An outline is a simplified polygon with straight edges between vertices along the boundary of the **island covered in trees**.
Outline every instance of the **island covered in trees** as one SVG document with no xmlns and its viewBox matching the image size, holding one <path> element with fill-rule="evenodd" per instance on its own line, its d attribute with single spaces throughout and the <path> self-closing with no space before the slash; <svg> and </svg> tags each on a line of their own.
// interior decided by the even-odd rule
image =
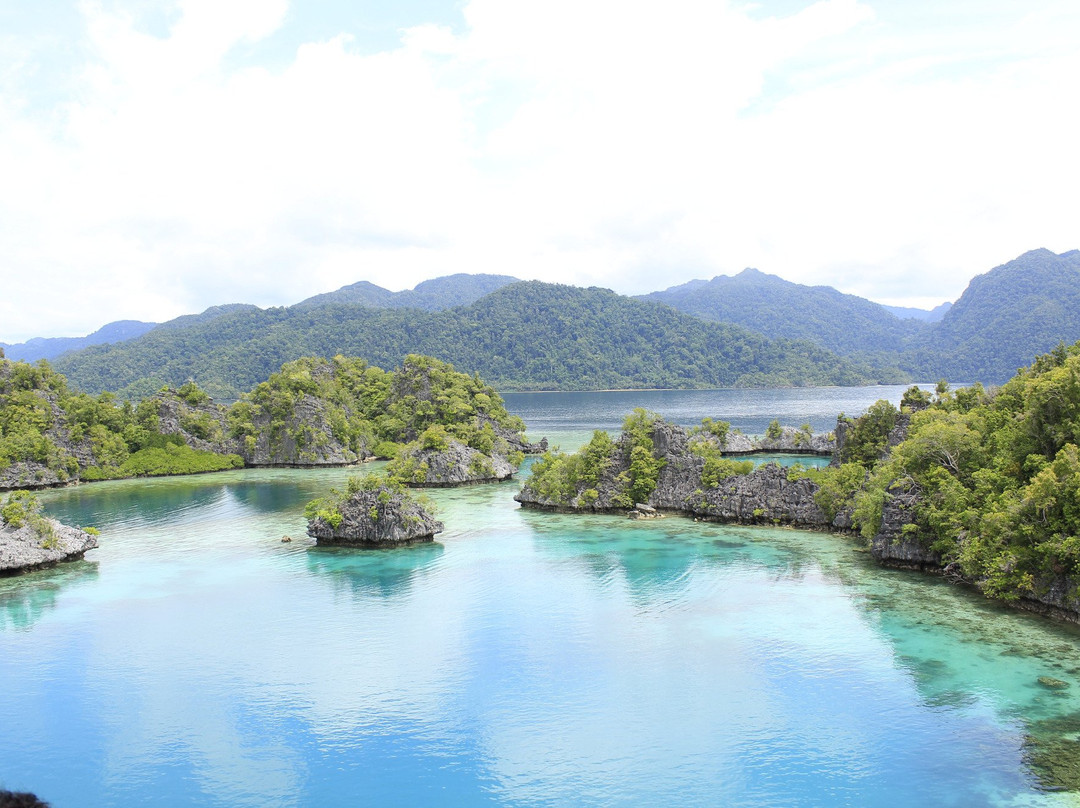
<svg viewBox="0 0 1080 808">
<path fill-rule="evenodd" d="M 370 459 L 399 459 L 398 472 L 408 483 L 449 484 L 510 476 L 526 453 L 541 449 L 526 442 L 522 420 L 510 415 L 496 391 L 476 377 L 456 372 L 451 365 L 428 357 L 409 355 L 398 370 L 386 371 L 355 358 L 304 358 L 289 362 L 228 408 L 215 403 L 194 382 L 163 390 L 137 402 L 121 401 L 109 392 L 94 396 L 69 389 L 65 378 L 42 361 L 34 365 L 0 359 L 0 489 L 31 488 L 81 481 L 216 471 L 247 466 L 313 466 L 346 465 Z M 441 450 L 465 459 L 464 471 L 432 457 Z"/>
<path fill-rule="evenodd" d="M 726 426 L 710 420 L 690 432 L 642 409 L 627 418 L 619 439 L 599 430 L 577 454 L 547 453 L 536 462 L 517 499 L 527 507 L 580 512 L 633 512 L 637 505 L 719 521 L 787 525 L 855 533 L 867 540 L 874 557 L 887 565 L 937 571 L 976 586 L 989 596 L 1080 623 L 1080 348 L 1079 344 L 1043 355 L 999 389 L 989 392 L 979 385 L 952 391 L 943 382 L 932 395 L 915 386 L 907 391 L 899 409 L 882 400 L 858 418 L 839 417 L 833 461 L 828 468 L 758 466 L 726 454 Z"/>
</svg>

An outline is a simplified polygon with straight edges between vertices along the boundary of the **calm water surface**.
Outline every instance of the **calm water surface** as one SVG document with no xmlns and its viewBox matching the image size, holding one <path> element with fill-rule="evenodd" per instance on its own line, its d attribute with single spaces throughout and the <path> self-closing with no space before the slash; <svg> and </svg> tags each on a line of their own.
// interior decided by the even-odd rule
<svg viewBox="0 0 1080 808">
<path fill-rule="evenodd" d="M 522 511 L 512 501 L 517 483 L 430 492 L 448 529 L 434 544 L 371 552 L 314 549 L 304 535 L 303 502 L 346 478 L 348 470 L 250 470 L 182 479 L 101 483 L 45 493 L 49 512 L 68 522 L 99 526 L 102 546 L 81 562 L 0 582 L 0 786 L 35 791 L 55 806 L 204 805 L 227 806 L 444 805 L 1025 806 L 1072 805 L 1080 760 L 1080 633 L 1002 608 L 933 578 L 878 569 L 848 540 L 811 532 L 711 525 L 678 518 L 638 523 L 616 517 L 570 517 Z M 1048 688 L 1039 676 L 1069 683 Z"/>
<path fill-rule="evenodd" d="M 728 389 L 681 391 L 672 390 L 560 393 L 502 393 L 509 410 L 525 419 L 531 435 L 547 437 L 565 451 L 573 451 L 586 441 L 594 428 L 617 432 L 627 414 L 637 406 L 662 414 L 669 421 L 688 427 L 699 425 L 704 416 L 729 422 L 733 428 L 751 435 L 763 435 L 771 419 L 778 419 L 782 425 L 798 427 L 808 423 L 816 434 L 835 429 L 837 414 L 859 415 L 880 398 L 898 405 L 908 385 L 880 385 L 863 387 L 796 388 L 765 390 Z M 932 390 L 934 385 L 921 385 L 924 389 Z"/>
</svg>

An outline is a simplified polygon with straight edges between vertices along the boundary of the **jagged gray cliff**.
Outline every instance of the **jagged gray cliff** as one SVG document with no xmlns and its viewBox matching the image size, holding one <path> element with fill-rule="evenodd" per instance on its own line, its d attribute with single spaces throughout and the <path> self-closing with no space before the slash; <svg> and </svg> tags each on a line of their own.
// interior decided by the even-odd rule
<svg viewBox="0 0 1080 808">
<path fill-rule="evenodd" d="M 320 545 L 375 547 L 397 545 L 432 540 L 434 535 L 444 529 L 443 524 L 430 515 L 420 504 L 410 499 L 405 492 L 387 486 L 357 491 L 337 505 L 335 514 L 316 516 L 309 521 L 308 533 Z"/>
<path fill-rule="evenodd" d="M 407 485 L 415 487 L 452 487 L 470 484 L 509 480 L 517 469 L 504 455 L 497 453 L 485 454 L 456 440 L 450 439 L 446 449 L 427 449 L 418 444 L 411 445 L 394 462 L 391 467 L 395 475 Z"/>
<path fill-rule="evenodd" d="M 45 519 L 50 529 L 46 534 L 38 527 L 27 524 L 17 527 L 0 523 L 0 574 L 9 574 L 28 571 L 53 565 L 60 562 L 81 559 L 87 551 L 98 547 L 97 537 L 85 531 L 64 525 L 55 520 Z"/>
</svg>

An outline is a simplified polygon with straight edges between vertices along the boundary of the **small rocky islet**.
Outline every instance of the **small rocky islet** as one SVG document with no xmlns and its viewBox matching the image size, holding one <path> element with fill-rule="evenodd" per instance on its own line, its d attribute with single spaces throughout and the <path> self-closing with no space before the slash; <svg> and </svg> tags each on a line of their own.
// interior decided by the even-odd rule
<svg viewBox="0 0 1080 808">
<path fill-rule="evenodd" d="M 81 559 L 86 552 L 98 546 L 96 531 L 80 529 L 65 525 L 56 520 L 41 515 L 41 502 L 34 496 L 26 492 L 16 492 L 9 495 L 0 509 L 0 575 L 10 575 L 49 567 L 61 562 Z"/>
<path fill-rule="evenodd" d="M 444 525 L 432 516 L 422 503 L 410 495 L 403 484 L 374 475 L 350 478 L 345 493 L 333 492 L 324 497 L 309 502 L 304 512 L 308 519 L 308 535 L 315 539 L 318 546 L 375 547 L 390 547 L 434 540 L 434 535 L 443 531 Z"/>
</svg>

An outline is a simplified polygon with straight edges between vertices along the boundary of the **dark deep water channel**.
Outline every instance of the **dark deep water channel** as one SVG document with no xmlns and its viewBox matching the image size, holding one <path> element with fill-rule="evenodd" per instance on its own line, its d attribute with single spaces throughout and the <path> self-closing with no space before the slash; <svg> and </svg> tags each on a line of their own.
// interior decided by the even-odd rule
<svg viewBox="0 0 1080 808">
<path fill-rule="evenodd" d="M 1080 631 L 992 605 L 981 597 L 928 576 L 877 569 L 851 540 L 811 532 L 523 512 L 512 500 L 518 483 L 430 492 L 447 527 L 437 543 L 381 552 L 317 551 L 304 536 L 303 503 L 356 470 L 251 470 L 162 481 L 117 481 L 43 493 L 49 514 L 103 531 L 87 561 L 0 581 L 0 787 L 33 790 L 54 806 L 621 805 L 795 806 L 1074 805 L 1075 793 L 1053 789 L 1080 784 Z M 648 394 L 519 394 L 506 397 L 533 434 L 553 433 L 564 446 L 611 427 Z M 700 403 L 701 392 L 661 394 L 690 424 L 705 414 L 731 421 L 748 432 L 776 417 L 828 429 L 838 408 L 854 415 L 886 390 L 863 391 L 861 404 L 813 412 L 822 391 L 739 391 L 743 411 Z M 851 389 L 828 391 L 831 401 L 858 397 Z M 1054 689 L 1038 682 L 1045 676 L 1069 683 Z"/>
</svg>

